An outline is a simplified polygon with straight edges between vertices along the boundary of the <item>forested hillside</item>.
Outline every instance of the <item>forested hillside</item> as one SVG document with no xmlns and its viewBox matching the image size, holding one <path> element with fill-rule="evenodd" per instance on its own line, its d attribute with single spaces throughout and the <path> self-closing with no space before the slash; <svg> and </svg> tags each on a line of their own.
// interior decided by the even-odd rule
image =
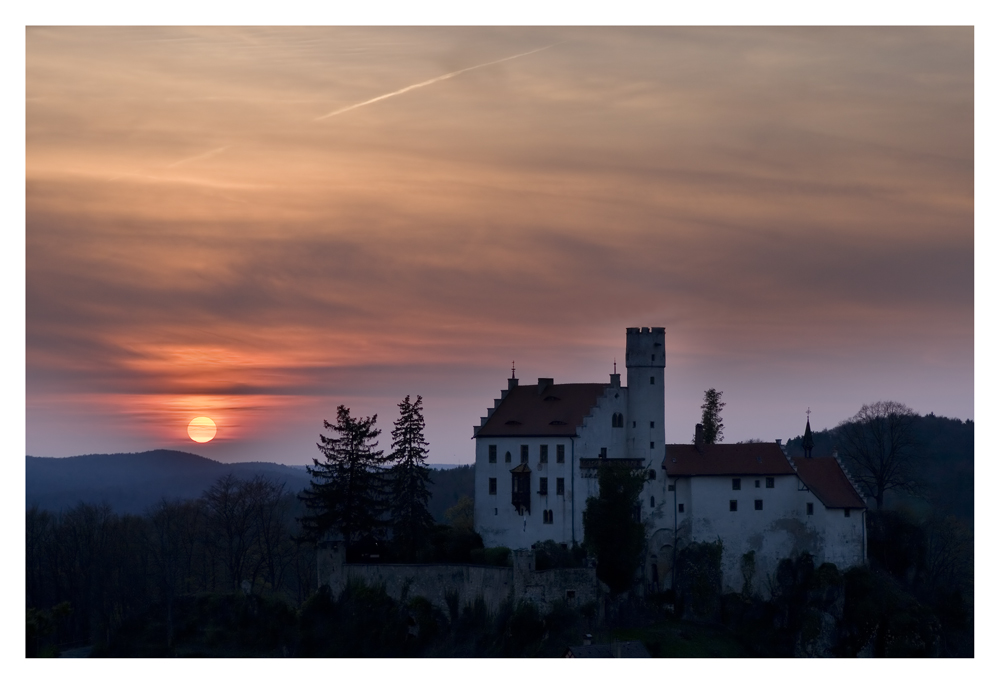
<svg viewBox="0 0 1000 684">
<path fill-rule="evenodd" d="M 974 422 L 928 415 L 916 416 L 913 423 L 913 434 L 918 477 L 918 491 L 916 496 L 903 495 L 897 492 L 890 492 L 887 497 L 888 508 L 908 507 L 923 515 L 932 512 L 945 516 L 952 515 L 972 527 L 974 514 Z M 813 432 L 814 456 L 829 456 L 838 445 L 836 428 Z M 802 440 L 800 436 L 788 441 L 788 455 L 803 456 Z"/>
</svg>

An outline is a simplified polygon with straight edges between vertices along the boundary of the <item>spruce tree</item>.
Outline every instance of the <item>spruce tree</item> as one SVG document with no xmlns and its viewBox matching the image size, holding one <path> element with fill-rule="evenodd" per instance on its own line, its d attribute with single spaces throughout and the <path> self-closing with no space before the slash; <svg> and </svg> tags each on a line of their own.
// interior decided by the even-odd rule
<svg viewBox="0 0 1000 684">
<path fill-rule="evenodd" d="M 390 458 L 393 464 L 390 473 L 392 492 L 390 516 L 395 548 L 404 560 L 414 561 L 418 551 L 428 538 L 435 521 L 428 511 L 430 470 L 426 465 L 428 451 L 424 433 L 425 422 L 422 413 L 422 397 L 418 395 L 412 403 L 408 394 L 399 405 L 400 415 L 392 431 L 392 451 Z"/>
<path fill-rule="evenodd" d="M 722 392 L 712 388 L 705 391 L 705 402 L 701 407 L 703 411 L 702 416 L 703 436 L 705 444 L 715 444 L 722 441 L 724 424 L 721 421 L 721 410 L 726 404 L 721 401 Z"/>
<path fill-rule="evenodd" d="M 378 537 L 385 526 L 385 514 L 387 507 L 387 475 L 385 467 L 388 460 L 377 447 L 377 438 L 382 432 L 375 427 L 377 415 L 366 418 L 352 418 L 349 409 L 341 404 L 337 409 L 337 424 L 332 424 L 324 420 L 324 428 L 337 434 L 334 438 L 320 434 L 320 441 L 317 445 L 323 456 L 323 460 L 313 459 L 314 466 L 306 469 L 312 477 L 311 486 L 300 495 L 310 514 L 300 519 L 306 539 L 317 540 L 328 531 L 340 532 L 349 548 L 359 540 L 369 535 Z"/>
</svg>

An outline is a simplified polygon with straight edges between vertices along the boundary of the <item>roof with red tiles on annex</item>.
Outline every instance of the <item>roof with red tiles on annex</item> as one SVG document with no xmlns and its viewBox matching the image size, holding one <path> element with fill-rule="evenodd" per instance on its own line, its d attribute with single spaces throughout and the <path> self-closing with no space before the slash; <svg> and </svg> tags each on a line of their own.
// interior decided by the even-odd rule
<svg viewBox="0 0 1000 684">
<path fill-rule="evenodd" d="M 474 437 L 560 436 L 574 436 L 577 430 L 603 393 L 611 385 L 602 383 L 548 384 L 539 383 L 545 388 L 539 393 L 539 385 L 525 385 L 512 388 L 484 425 L 480 428 Z"/>
<path fill-rule="evenodd" d="M 828 508 L 847 508 L 862 509 L 866 508 L 865 503 L 847 477 L 837 459 L 830 457 L 793 457 L 793 462 L 800 478 L 804 485 Z"/>
<path fill-rule="evenodd" d="M 700 451 L 692 444 L 667 444 L 665 450 L 665 457 L 662 466 L 668 477 L 742 475 L 781 475 L 794 474 L 795 471 L 778 444 L 764 443 L 725 444 L 703 444 Z"/>
</svg>

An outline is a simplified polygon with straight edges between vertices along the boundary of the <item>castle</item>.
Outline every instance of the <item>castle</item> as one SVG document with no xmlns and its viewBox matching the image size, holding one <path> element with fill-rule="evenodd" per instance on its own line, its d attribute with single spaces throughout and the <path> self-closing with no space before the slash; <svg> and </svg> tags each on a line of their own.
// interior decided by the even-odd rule
<svg viewBox="0 0 1000 684">
<path fill-rule="evenodd" d="M 472 434 L 476 442 L 475 525 L 485 545 L 524 549 L 539 541 L 550 540 L 569 545 L 583 542 L 583 513 L 588 498 L 598 494 L 597 469 L 605 460 L 625 463 L 648 474 L 637 511 L 648 532 L 644 575 L 651 590 L 670 588 L 676 551 L 688 543 L 722 541 L 723 591 L 740 591 L 747 584 L 764 593 L 780 559 L 806 551 L 819 563 L 830 562 L 843 569 L 866 561 L 865 501 L 837 457 L 812 458 L 808 419 L 804 457 L 789 457 L 777 443 L 704 444 L 697 425 L 695 444 L 666 444 L 665 439 L 664 373 L 666 364 L 665 328 L 626 328 L 626 386 L 615 372 L 607 383 L 555 384 L 552 378 L 539 378 L 536 385 L 521 386 L 514 376 Z"/>
</svg>

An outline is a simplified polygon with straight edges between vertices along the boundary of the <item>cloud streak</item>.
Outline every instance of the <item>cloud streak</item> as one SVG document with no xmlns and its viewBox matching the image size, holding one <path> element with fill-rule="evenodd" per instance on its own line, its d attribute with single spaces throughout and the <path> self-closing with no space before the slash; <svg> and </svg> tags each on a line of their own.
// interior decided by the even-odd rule
<svg viewBox="0 0 1000 684">
<path fill-rule="evenodd" d="M 508 61 L 533 54 L 554 47 L 558 43 L 493 61 L 469 67 L 427 80 L 362 102 L 339 109 L 318 117 L 313 121 L 321 121 L 373 103 L 445 80 L 452 78 L 463 73 Z"/>
</svg>

